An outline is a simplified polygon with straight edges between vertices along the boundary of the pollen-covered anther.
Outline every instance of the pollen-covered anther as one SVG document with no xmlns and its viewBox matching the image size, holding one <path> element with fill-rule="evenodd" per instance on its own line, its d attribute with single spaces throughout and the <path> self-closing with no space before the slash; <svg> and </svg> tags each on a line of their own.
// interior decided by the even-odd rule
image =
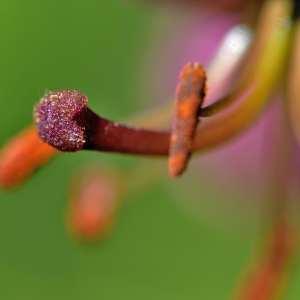
<svg viewBox="0 0 300 300">
<path fill-rule="evenodd" d="M 67 216 L 67 224 L 73 236 L 83 242 L 89 242 L 101 240 L 109 234 L 116 220 L 118 210 L 120 205 L 119 200 L 121 189 L 121 187 L 117 176 L 110 172 L 103 172 L 103 169 L 94 168 L 90 168 L 85 171 L 81 172 L 79 176 L 72 182 L 71 190 L 70 205 Z"/>
<path fill-rule="evenodd" d="M 180 80 L 176 90 L 176 101 L 171 133 L 170 139 L 169 160 L 169 174 L 174 177 L 181 175 L 186 168 L 191 154 L 193 141 L 199 121 L 199 114 L 206 92 L 206 75 L 205 71 L 201 65 L 197 63 L 188 63 L 183 69 L 180 75 Z"/>
<path fill-rule="evenodd" d="M 82 149 L 86 141 L 85 132 L 85 128 L 80 122 L 80 117 L 87 109 L 88 98 L 77 90 L 59 90 L 55 91 L 51 91 L 46 94 L 35 107 L 34 116 L 39 135 L 47 143 L 62 151 L 78 151 Z"/>
</svg>

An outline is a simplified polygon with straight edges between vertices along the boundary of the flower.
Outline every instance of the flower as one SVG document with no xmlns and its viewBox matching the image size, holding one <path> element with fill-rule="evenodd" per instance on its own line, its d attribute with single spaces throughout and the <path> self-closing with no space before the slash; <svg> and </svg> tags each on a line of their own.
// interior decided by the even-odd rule
<svg viewBox="0 0 300 300">
<path fill-rule="evenodd" d="M 255 5 L 255 2 L 230 1 L 219 1 L 214 3 L 214 9 L 209 9 L 212 3 L 204 2 L 201 7 L 208 9 L 206 15 L 197 9 L 193 10 L 193 21 L 190 29 L 195 28 L 195 36 L 192 30 L 181 30 L 177 46 L 178 53 L 173 53 L 174 46 L 165 64 L 167 82 L 160 81 L 160 85 L 169 90 L 169 86 L 174 86 L 174 68 L 178 68 L 177 57 L 181 65 L 188 60 L 192 61 L 183 71 L 176 94 L 177 102 L 171 130 L 162 130 L 146 129 L 140 126 L 132 127 L 109 120 L 99 115 L 87 106 L 88 102 L 87 96 L 77 90 L 58 90 L 47 93 L 36 106 L 34 116 L 39 137 L 32 131 L 38 149 L 46 147 L 51 153 L 47 158 L 54 156 L 57 152 L 50 147 L 66 152 L 73 152 L 88 150 L 138 155 L 169 156 L 172 165 L 172 155 L 178 155 L 178 149 L 184 153 L 183 162 L 179 171 L 171 172 L 177 175 L 183 171 L 191 153 L 212 150 L 235 138 L 239 137 L 262 116 L 272 95 L 284 79 L 283 75 L 286 67 L 291 38 L 298 34 L 298 5 L 292 13 L 290 0 L 267 0 L 261 10 L 259 5 L 249 12 L 248 5 Z M 106 178 L 94 173 L 83 180 L 75 194 L 70 209 L 70 225 L 75 233 L 90 238 L 106 232 L 115 216 L 118 193 L 114 194 L 117 184 L 107 184 Z M 273 142 L 266 158 L 262 160 L 266 165 L 261 164 L 262 170 L 269 170 L 272 165 L 269 160 L 274 154 L 277 164 L 280 160 L 280 169 L 271 169 L 279 174 L 264 182 L 264 187 L 272 184 L 276 194 L 271 197 L 270 206 L 272 221 L 285 220 L 288 215 L 287 201 L 279 201 L 279 196 L 288 199 L 289 176 L 288 167 L 290 161 L 285 151 L 289 149 L 291 141 L 275 143 L 272 134 L 264 131 L 262 137 L 267 146 Z M 239 170 L 233 163 L 240 161 L 251 161 L 246 166 L 247 171 L 251 168 L 257 172 L 253 162 L 258 160 L 257 155 L 245 158 L 243 148 L 252 149 L 262 128 L 258 127 L 253 130 L 253 138 L 245 137 L 245 143 L 243 147 L 237 144 L 231 149 L 214 154 L 219 160 L 209 158 L 212 162 L 217 161 L 217 172 L 213 174 L 213 184 L 216 189 L 219 169 L 225 170 L 227 181 L 230 174 L 230 169 Z M 256 32 L 250 50 L 243 59 L 232 59 L 224 54 L 226 47 L 220 47 L 220 42 L 228 30 L 243 20 L 249 24 L 239 29 L 239 35 L 244 37 L 242 48 L 239 43 L 230 47 L 237 52 L 232 55 L 241 55 L 247 47 L 250 39 L 248 29 L 255 24 Z M 35 163 L 22 165 L 22 176 L 14 182 L 18 183 L 36 167 L 45 163 L 45 159 L 36 159 L 36 154 L 28 150 L 28 135 L 20 135 L 16 144 L 25 145 L 26 159 Z M 286 84 L 289 88 L 289 99 L 294 105 L 297 72 L 292 72 L 291 78 L 292 85 Z M 265 127 L 281 130 L 280 126 L 274 128 L 273 123 L 275 117 L 276 126 L 285 123 L 276 117 L 277 111 L 271 112 Z M 245 180 L 240 172 L 238 178 L 232 175 L 235 191 L 238 180 L 249 187 L 250 180 Z M 159 107 L 151 116 L 152 121 L 158 123 L 161 112 L 165 117 L 163 108 Z M 18 170 L 13 160 L 9 160 L 4 169 Z M 206 77 L 205 72 L 195 59 L 207 68 L 208 89 L 206 92 Z M 189 1 L 184 3 L 195 9 L 199 2 Z M 278 112 L 282 116 L 283 107 L 277 106 Z M 283 155 L 278 158 L 274 150 L 280 149 L 279 153 Z M 207 178 L 208 168 L 203 165 Z M 0 164 L 0 174 L 7 174 L 2 170 Z M 291 104 L 291 111 L 296 112 L 295 108 Z M 257 22 L 256 15 L 259 11 L 260 16 Z M 230 10 L 221 11 L 224 7 Z M 285 133 L 281 136 L 289 138 Z M 297 50 L 293 53 L 297 57 Z"/>
<path fill-rule="evenodd" d="M 258 299 L 271 299 L 278 294 L 278 289 L 281 284 L 282 278 L 286 276 L 287 260 L 291 258 L 290 247 L 294 250 L 295 245 L 291 246 L 289 238 L 293 231 L 288 225 L 290 216 L 289 209 L 291 197 L 290 192 L 293 188 L 293 180 L 299 180 L 299 172 L 294 172 L 292 166 L 296 164 L 298 151 L 295 146 L 293 137 L 299 138 L 299 118 L 298 83 L 300 66 L 299 61 L 299 40 L 300 32 L 296 29 L 292 40 L 293 46 L 291 69 L 287 84 L 284 77 L 271 87 L 277 95 L 265 94 L 263 96 L 270 99 L 270 104 L 267 110 L 260 107 L 262 117 L 256 122 L 252 122 L 249 130 L 226 146 L 220 147 L 211 153 L 201 156 L 193 174 L 184 183 L 184 192 L 178 196 L 184 206 L 189 208 L 195 215 L 195 210 L 200 211 L 202 215 L 206 207 L 199 195 L 199 186 L 195 187 L 198 180 L 202 189 L 210 190 L 209 202 L 214 196 L 220 198 L 220 191 L 231 198 L 237 198 L 242 201 L 240 206 L 244 208 L 241 216 L 246 216 L 250 209 L 264 202 L 267 209 L 265 216 L 271 216 L 273 241 L 273 246 L 267 248 L 263 258 L 258 258 L 248 277 L 244 278 L 237 299 L 247 300 Z M 167 59 L 160 64 L 162 77 L 166 79 L 164 85 L 157 75 L 157 69 L 152 71 L 153 76 L 148 81 L 152 87 L 156 87 L 156 98 L 160 99 L 164 98 L 167 91 L 175 82 L 174 71 L 180 67 L 184 61 L 201 61 L 208 67 L 208 96 L 205 100 L 205 104 L 210 104 L 220 97 L 220 92 L 228 91 L 237 79 L 227 76 L 225 83 L 221 80 L 212 80 L 210 69 L 217 70 L 221 75 L 229 58 L 224 53 L 221 62 L 216 63 L 216 54 L 222 43 L 222 39 L 226 41 L 238 23 L 251 24 L 252 19 L 245 19 L 245 15 L 238 10 L 228 12 L 204 11 L 198 10 L 191 13 L 191 18 L 186 21 L 184 29 L 180 31 L 174 30 L 164 33 L 168 38 L 157 46 Z M 233 72 L 234 76 L 242 71 L 250 60 L 253 65 L 253 69 L 248 69 L 248 82 L 257 82 L 257 59 L 250 59 L 256 47 L 256 56 L 267 51 L 266 47 L 261 47 L 263 41 L 267 39 L 271 26 L 267 17 L 271 14 L 272 8 L 275 17 L 279 5 L 284 1 L 266 1 L 260 20 L 256 26 L 256 32 L 250 52 L 250 58 L 246 58 L 239 66 L 240 70 Z M 282 91 L 284 87 L 283 82 L 288 88 L 289 112 L 283 103 L 285 96 Z M 210 32 L 216 32 L 218 43 L 210 44 Z M 294 7 L 293 16 L 298 15 L 298 1 Z M 298 28 L 298 21 L 293 19 L 294 28 Z M 220 199 L 217 199 L 211 206 L 219 205 Z M 293 136 L 289 130 L 289 125 L 295 131 Z M 234 218 L 233 214 L 237 212 L 237 207 L 229 215 Z M 249 5 L 251 1 L 243 1 L 243 5 Z M 270 222 L 270 218 L 264 218 L 264 222 Z M 221 23 L 230 25 L 226 29 Z M 178 195 L 178 185 L 174 189 Z M 277 22 L 281 20 L 278 14 Z M 226 108 L 221 113 L 226 114 Z M 189 200 L 193 202 L 187 206 Z M 247 199 L 250 204 L 245 205 Z M 211 185 L 205 188 L 206 183 Z M 228 124 L 224 123 L 225 129 Z M 284 64 L 288 65 L 285 59 Z"/>
<path fill-rule="evenodd" d="M 161 53 L 165 59 L 160 62 L 161 76 L 157 76 L 157 67 L 146 67 L 146 71 L 151 74 L 147 79 L 150 91 L 155 91 L 151 97 L 158 99 L 164 99 L 176 82 L 178 70 L 186 61 L 200 61 L 208 70 L 208 89 L 204 104 L 212 104 L 230 91 L 241 71 L 249 61 L 243 57 L 255 30 L 256 34 L 253 39 L 252 47 L 259 48 L 258 43 L 265 39 L 271 27 L 267 20 L 267 15 L 271 14 L 266 7 L 271 5 L 272 1 L 268 1 L 256 26 L 249 26 L 254 22 L 253 15 L 244 15 L 244 10 L 226 11 L 204 10 L 190 11 L 190 16 L 180 19 L 175 12 L 179 29 L 170 29 L 165 32 L 163 38 L 161 32 L 158 33 L 160 43 L 156 47 L 154 54 Z M 285 124 L 284 109 L 282 102 L 282 83 L 272 88 L 277 95 L 273 96 L 267 109 L 260 109 L 263 116 L 251 124 L 251 128 L 226 145 L 199 157 L 197 173 L 208 182 L 214 182 L 210 189 L 218 189 L 233 195 L 232 198 L 238 195 L 244 202 L 247 198 L 251 203 L 261 200 L 268 191 L 269 187 L 268 180 L 270 170 L 277 154 L 272 150 L 274 143 L 279 143 L 279 133 L 284 138 L 288 131 Z M 248 82 L 254 81 L 257 73 L 255 69 L 257 65 L 257 59 L 253 59 L 253 74 L 249 70 Z M 273 1 L 274 21 L 280 20 L 278 5 L 279 1 Z M 251 5 L 251 1 L 236 1 L 247 5 Z M 260 49 L 262 55 L 267 49 Z M 232 57 L 236 57 L 235 61 L 231 62 Z M 150 59 L 154 56 L 150 54 Z M 175 5 L 175 1 L 171 2 Z"/>
<path fill-rule="evenodd" d="M 198 131 L 193 141 L 192 150 L 202 150 L 213 148 L 236 136 L 253 124 L 266 105 L 268 97 L 280 77 L 284 64 L 290 32 L 290 26 L 287 22 L 286 16 L 290 8 L 289 3 L 281 0 L 269 0 L 262 10 L 262 15 L 258 22 L 255 43 L 250 56 L 243 64 L 236 61 L 230 65 L 240 64 L 240 82 L 236 84 L 232 74 L 237 75 L 236 71 L 231 72 L 226 64 L 218 68 L 218 63 L 211 63 L 208 72 L 208 94 L 205 100 L 209 105 L 199 111 L 204 116 Z M 165 132 L 154 131 L 127 127 L 100 117 L 86 107 L 87 97 L 76 91 L 66 91 L 49 92 L 37 106 L 35 117 L 41 139 L 62 151 L 76 151 L 85 149 L 137 154 L 158 155 L 167 155 L 169 151 L 169 134 Z M 200 25 L 193 18 L 190 22 L 195 30 L 181 31 L 176 49 L 182 49 L 179 53 L 183 57 L 178 60 L 180 64 L 185 60 L 193 60 L 197 57 L 206 68 L 215 53 L 216 60 L 224 61 L 228 59 L 223 52 L 217 52 L 220 41 L 227 31 L 242 20 L 240 15 L 241 10 L 233 12 L 217 12 L 209 11 L 203 14 L 197 11 L 195 15 L 199 18 Z M 249 138 L 250 145 L 246 138 L 246 143 L 241 143 L 242 148 L 235 146 L 235 150 L 226 151 L 217 154 L 217 165 L 226 161 L 231 165 L 223 167 L 226 171 L 226 181 L 231 169 L 236 170 L 241 168 L 229 168 L 239 161 L 243 162 L 251 161 L 250 167 L 256 171 L 254 164 L 258 159 L 250 156 L 246 160 L 244 156 L 245 152 L 240 150 L 244 147 L 251 149 L 255 143 Z M 178 66 L 177 55 L 170 55 L 165 68 L 172 76 L 163 76 L 170 79 L 175 74 L 171 66 Z M 65 99 L 71 103 L 78 103 L 76 94 L 84 100 L 84 105 L 77 110 L 76 106 L 65 105 Z M 230 91 L 230 96 L 214 103 L 215 97 L 224 97 L 225 91 Z M 232 93 L 227 85 L 235 83 Z M 244 37 L 247 31 L 243 29 L 239 34 Z M 201 37 L 201 41 L 198 45 L 197 36 Z M 162 85 L 168 89 L 170 83 Z M 235 44 L 231 48 L 237 52 Z M 69 95 L 63 98 L 58 95 Z M 242 156 L 240 160 L 236 160 L 238 156 Z M 207 171 L 208 167 L 201 167 Z M 245 38 L 246 43 L 250 38 Z M 251 168 L 243 168 L 249 171 Z"/>
</svg>

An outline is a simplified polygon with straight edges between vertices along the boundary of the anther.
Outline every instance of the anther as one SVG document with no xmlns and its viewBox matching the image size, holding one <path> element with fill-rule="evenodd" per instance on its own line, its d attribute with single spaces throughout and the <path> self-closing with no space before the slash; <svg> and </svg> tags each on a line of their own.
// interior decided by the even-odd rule
<svg viewBox="0 0 300 300">
<path fill-rule="evenodd" d="M 188 63 L 183 69 L 180 75 L 180 81 L 176 90 L 176 98 L 175 111 L 172 125 L 169 155 L 169 174 L 172 176 L 178 176 L 182 174 L 186 168 L 188 162 L 191 154 L 192 145 L 199 119 L 199 113 L 205 96 L 206 88 L 206 75 L 204 69 L 198 63 Z"/>
<path fill-rule="evenodd" d="M 43 142 L 40 138 L 35 128 L 33 127 L 29 127 L 20 133 L 7 143 L 0 152 L 0 186 L 6 189 L 13 188 L 22 183 L 37 169 L 48 162 L 51 158 L 55 156 L 57 152 L 56 149 Z"/>
<path fill-rule="evenodd" d="M 119 206 L 120 186 L 118 182 L 117 177 L 110 173 L 106 173 L 97 168 L 93 168 L 84 171 L 77 177 L 75 179 L 71 187 L 71 194 L 70 205 L 67 217 L 67 224 L 73 236 L 81 241 L 92 241 L 102 239 L 108 234 L 114 224 Z"/>
</svg>

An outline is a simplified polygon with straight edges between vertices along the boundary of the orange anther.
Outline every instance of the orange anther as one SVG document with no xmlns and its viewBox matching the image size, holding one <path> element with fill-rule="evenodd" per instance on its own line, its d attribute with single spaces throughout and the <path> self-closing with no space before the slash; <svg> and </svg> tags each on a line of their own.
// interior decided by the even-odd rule
<svg viewBox="0 0 300 300">
<path fill-rule="evenodd" d="M 22 183 L 38 168 L 44 164 L 57 153 L 57 150 L 40 140 L 35 128 L 29 127 L 23 131 L 6 144 L 0 153 L 0 186 L 4 188 L 12 188 Z"/>
<path fill-rule="evenodd" d="M 186 167 L 191 153 L 191 149 L 193 140 L 199 120 L 199 113 L 205 96 L 206 82 L 206 75 L 204 69 L 198 63 L 188 63 L 183 69 L 180 76 L 180 81 L 176 90 L 176 99 L 175 114 L 172 126 L 169 154 L 169 172 L 171 176 L 177 176 L 182 174 Z"/>
<path fill-rule="evenodd" d="M 108 232 L 111 228 L 114 222 L 119 204 L 118 200 L 119 196 L 119 186 L 116 181 L 115 177 L 94 169 L 83 172 L 73 183 L 71 193 L 70 209 L 68 213 L 68 224 L 73 235 L 81 240 L 88 241 L 102 239 Z"/>
</svg>

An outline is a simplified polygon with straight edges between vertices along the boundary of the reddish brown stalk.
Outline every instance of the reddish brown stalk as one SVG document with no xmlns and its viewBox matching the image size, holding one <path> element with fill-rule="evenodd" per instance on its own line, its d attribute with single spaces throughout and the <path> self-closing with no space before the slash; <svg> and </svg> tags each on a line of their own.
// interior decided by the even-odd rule
<svg viewBox="0 0 300 300">
<path fill-rule="evenodd" d="M 169 132 L 155 131 L 139 128 L 129 127 L 125 125 L 110 121 L 99 116 L 89 109 L 87 109 L 82 116 L 82 120 L 87 121 L 85 124 L 87 139 L 83 149 L 90 150 L 125 153 L 148 155 L 168 155 L 170 134 Z"/>
<path fill-rule="evenodd" d="M 256 264 L 255 268 L 249 272 L 244 283 L 241 287 L 238 297 L 235 299 L 242 300 L 271 300 L 279 294 L 286 272 L 286 269 L 292 254 L 294 252 L 295 240 L 294 234 L 290 227 L 285 222 L 281 222 L 276 225 L 270 237 L 270 239 L 263 256 Z"/>
<path fill-rule="evenodd" d="M 35 113 L 35 118 L 39 135 L 43 140 L 59 150 L 64 151 L 70 151 L 89 150 L 115 152 L 145 155 L 157 155 L 164 156 L 169 154 L 170 138 L 170 133 L 166 131 L 157 131 L 140 128 L 129 127 L 103 118 L 99 116 L 87 107 L 87 97 L 75 90 L 63 90 L 50 92 L 42 98 L 41 102 L 36 106 Z M 229 136 L 234 135 L 240 128 L 235 128 L 233 123 L 237 120 L 235 114 L 239 112 L 239 105 L 236 110 L 226 115 L 220 113 L 220 116 L 204 122 L 197 132 L 192 147 L 194 151 L 210 147 L 221 142 Z M 231 119 L 230 126 L 226 125 L 226 120 Z M 232 97 L 240 97 L 239 93 Z M 207 107 L 208 111 L 212 107 Z M 203 112 L 207 111 L 204 107 Z"/>
<path fill-rule="evenodd" d="M 192 144 L 193 140 L 199 120 L 199 113 L 205 96 L 206 84 L 206 75 L 204 69 L 199 64 L 195 63 L 196 64 L 188 63 L 183 69 L 180 75 L 180 81 L 176 90 L 176 101 L 174 118 L 173 120 L 171 134 L 169 156 L 169 174 L 174 177 L 182 174 L 186 168 L 191 154 Z"/>
</svg>

